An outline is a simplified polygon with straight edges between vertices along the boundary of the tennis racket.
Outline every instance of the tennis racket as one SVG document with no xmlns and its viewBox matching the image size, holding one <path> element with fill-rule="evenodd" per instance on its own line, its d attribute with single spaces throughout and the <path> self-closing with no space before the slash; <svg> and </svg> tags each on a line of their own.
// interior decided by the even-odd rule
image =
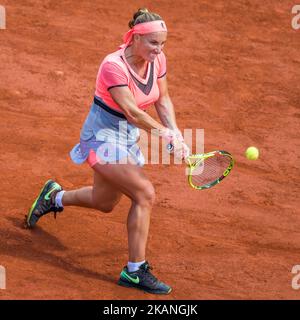
<svg viewBox="0 0 300 320">
<path fill-rule="evenodd" d="M 226 151 L 222 151 L 218 150 L 207 153 L 201 154 L 188 155 L 186 159 L 185 159 L 188 166 L 188 182 L 192 188 L 199 190 L 207 189 L 212 187 L 216 185 L 222 181 L 229 174 L 232 169 L 234 164 L 234 160 L 231 154 Z M 170 152 L 173 152 L 174 148 L 172 144 L 168 144 L 166 149 Z"/>
</svg>

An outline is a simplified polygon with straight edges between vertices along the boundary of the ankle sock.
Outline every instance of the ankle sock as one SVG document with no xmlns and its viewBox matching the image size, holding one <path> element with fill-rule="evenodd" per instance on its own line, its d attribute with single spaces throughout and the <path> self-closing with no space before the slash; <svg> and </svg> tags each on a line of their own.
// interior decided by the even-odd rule
<svg viewBox="0 0 300 320">
<path fill-rule="evenodd" d="M 129 272 L 132 272 L 137 271 L 142 264 L 145 263 L 145 259 L 144 261 L 138 262 L 128 262 L 127 264 L 127 268 Z"/>
<path fill-rule="evenodd" d="M 55 200 L 55 205 L 58 207 L 63 207 L 62 200 L 63 195 L 65 192 L 65 190 L 61 190 L 63 191 L 59 191 L 56 195 Z"/>
</svg>

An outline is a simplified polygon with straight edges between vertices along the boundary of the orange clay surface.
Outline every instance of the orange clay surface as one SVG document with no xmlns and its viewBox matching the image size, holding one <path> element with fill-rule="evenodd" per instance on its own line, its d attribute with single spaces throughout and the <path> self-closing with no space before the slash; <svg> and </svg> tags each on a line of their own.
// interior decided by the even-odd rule
<svg viewBox="0 0 300 320">
<path fill-rule="evenodd" d="M 300 292 L 292 289 L 292 267 L 300 262 L 299 170 L 300 32 L 291 28 L 293 1 L 251 0 L 209 1 L 145 0 L 144 5 L 164 18 L 170 30 L 165 50 L 168 61 L 168 80 L 170 94 L 175 105 L 179 128 L 205 129 L 205 151 L 220 149 L 228 150 L 235 156 L 236 164 L 230 175 L 219 185 L 207 191 L 194 191 L 187 184 L 183 165 L 147 165 L 144 170 L 155 186 L 157 195 L 152 214 L 147 254 L 147 258 L 154 267 L 154 274 L 174 288 L 170 296 L 155 296 L 116 285 L 121 269 L 127 262 L 127 239 L 126 222 L 130 201 L 125 196 L 111 214 L 75 207 L 68 207 L 54 220 L 52 214 L 43 217 L 34 231 L 22 229 L 23 218 L 46 180 L 52 178 L 61 183 L 67 191 L 92 184 L 92 171 L 87 164 L 79 166 L 72 163 L 68 152 L 78 140 L 81 127 L 92 101 L 97 70 L 104 56 L 117 48 L 131 16 L 140 5 L 141 1 L 32 1 L 0 1 L 7 11 L 7 30 L 0 30 L 0 196 L 0 264 L 7 269 L 7 289 L 0 291 L 0 299 L 261 299 L 299 299 Z M 250 161 L 244 157 L 245 149 L 252 144 L 260 149 L 260 160 Z M 148 112 L 155 117 L 154 108 Z"/>
</svg>

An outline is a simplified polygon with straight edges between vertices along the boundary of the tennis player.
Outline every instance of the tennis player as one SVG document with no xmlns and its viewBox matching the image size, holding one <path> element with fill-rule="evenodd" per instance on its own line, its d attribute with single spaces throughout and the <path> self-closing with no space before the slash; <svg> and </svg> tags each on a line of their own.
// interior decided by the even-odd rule
<svg viewBox="0 0 300 320">
<path fill-rule="evenodd" d="M 145 257 L 151 210 L 154 203 L 155 195 L 154 187 L 142 171 L 145 160 L 137 143 L 140 128 L 150 132 L 153 128 L 161 136 L 165 138 L 173 144 L 179 155 L 184 156 L 188 149 L 178 128 L 176 122 L 174 108 L 168 93 L 166 74 L 166 58 L 162 51 L 167 39 L 167 26 L 160 16 L 145 9 L 139 9 L 129 23 L 130 30 L 123 36 L 124 43 L 117 51 L 107 55 L 101 64 L 97 75 L 95 96 L 88 115 L 81 130 L 80 141 L 70 152 L 71 159 L 78 165 L 87 161 L 93 170 L 94 180 L 93 186 L 84 187 L 76 190 L 65 191 L 57 182 L 51 180 L 47 181 L 31 208 L 26 218 L 26 226 L 30 228 L 34 227 L 40 217 L 50 212 L 61 212 L 65 206 L 77 206 L 97 209 L 103 212 L 111 212 L 118 203 L 123 194 L 131 199 L 131 205 L 127 220 L 129 260 L 120 275 L 119 284 L 128 287 L 135 287 L 154 294 L 167 294 L 171 293 L 171 287 L 160 281 L 150 272 L 151 268 Z M 146 113 L 145 109 L 154 104 L 160 119 L 160 123 Z"/>
</svg>

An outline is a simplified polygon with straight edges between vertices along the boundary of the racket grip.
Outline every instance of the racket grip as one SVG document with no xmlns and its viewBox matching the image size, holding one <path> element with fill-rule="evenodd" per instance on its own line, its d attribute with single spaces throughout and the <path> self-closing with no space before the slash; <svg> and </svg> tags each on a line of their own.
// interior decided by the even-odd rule
<svg viewBox="0 0 300 320">
<path fill-rule="evenodd" d="M 173 153 L 174 149 L 174 145 L 170 143 L 166 145 L 168 146 L 166 147 L 168 152 L 169 153 Z"/>
</svg>

